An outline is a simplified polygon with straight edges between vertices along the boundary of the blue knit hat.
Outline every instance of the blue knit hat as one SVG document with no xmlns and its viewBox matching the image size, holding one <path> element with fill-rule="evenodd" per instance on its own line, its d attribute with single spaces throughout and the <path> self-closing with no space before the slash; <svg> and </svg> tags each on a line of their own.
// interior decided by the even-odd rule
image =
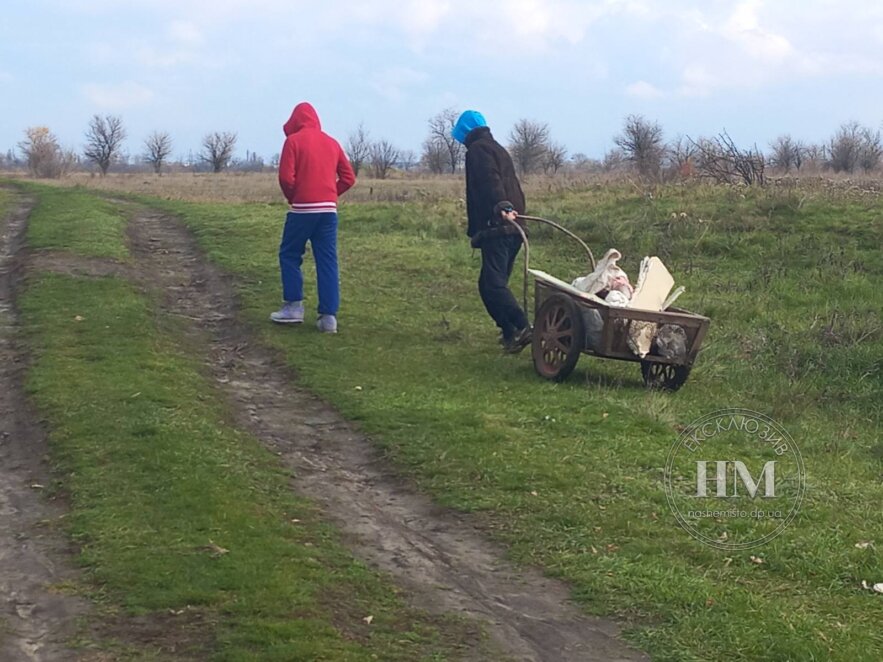
<svg viewBox="0 0 883 662">
<path fill-rule="evenodd" d="M 480 112 L 473 110 L 466 110 L 460 116 L 451 132 L 452 137 L 460 143 L 465 143 L 466 137 L 473 129 L 487 126 L 486 120 Z"/>
</svg>

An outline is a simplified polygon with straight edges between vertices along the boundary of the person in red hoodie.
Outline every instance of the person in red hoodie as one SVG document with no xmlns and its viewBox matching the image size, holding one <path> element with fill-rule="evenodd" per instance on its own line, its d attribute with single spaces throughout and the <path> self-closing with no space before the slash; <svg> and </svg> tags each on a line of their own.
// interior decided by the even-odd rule
<svg viewBox="0 0 883 662">
<path fill-rule="evenodd" d="M 310 103 L 299 103 L 283 127 L 286 137 L 281 153 L 278 175 L 280 187 L 289 205 L 279 251 L 279 257 L 283 294 L 283 307 L 270 315 L 271 321 L 282 324 L 298 324 L 304 321 L 302 260 L 308 240 L 311 245 L 317 271 L 318 311 L 317 327 L 321 332 L 336 333 L 339 302 L 339 273 L 337 257 L 337 198 L 355 184 L 355 175 L 346 155 L 337 141 L 322 130 L 317 113 Z"/>
</svg>

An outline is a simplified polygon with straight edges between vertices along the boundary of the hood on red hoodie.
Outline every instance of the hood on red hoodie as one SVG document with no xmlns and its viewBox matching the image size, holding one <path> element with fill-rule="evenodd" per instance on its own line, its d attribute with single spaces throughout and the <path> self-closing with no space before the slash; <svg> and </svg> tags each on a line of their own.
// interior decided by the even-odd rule
<svg viewBox="0 0 883 662">
<path fill-rule="evenodd" d="M 289 119 L 283 126 L 284 134 L 288 136 L 305 128 L 312 128 L 321 129 L 321 125 L 317 113 L 311 104 L 306 102 L 302 102 L 295 107 Z"/>
</svg>

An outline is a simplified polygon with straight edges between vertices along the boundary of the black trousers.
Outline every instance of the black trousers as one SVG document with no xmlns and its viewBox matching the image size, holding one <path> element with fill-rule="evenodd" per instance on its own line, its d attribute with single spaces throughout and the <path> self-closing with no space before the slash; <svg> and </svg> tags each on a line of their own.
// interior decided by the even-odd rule
<svg viewBox="0 0 883 662">
<path fill-rule="evenodd" d="M 516 257 L 521 247 L 522 240 L 520 235 L 506 235 L 499 237 L 487 239 L 481 244 L 482 264 L 478 282 L 479 292 L 487 311 L 501 331 L 504 339 L 511 339 L 515 333 L 527 326 L 527 317 L 508 286 L 508 280 L 511 275 Z"/>
</svg>

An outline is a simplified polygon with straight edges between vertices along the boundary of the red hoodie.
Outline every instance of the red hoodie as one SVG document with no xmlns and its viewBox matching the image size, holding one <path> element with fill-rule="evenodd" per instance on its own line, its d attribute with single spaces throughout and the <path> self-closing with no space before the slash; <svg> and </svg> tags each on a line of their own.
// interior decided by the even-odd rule
<svg viewBox="0 0 883 662">
<path fill-rule="evenodd" d="M 281 154 L 278 174 L 280 186 L 293 211 L 314 213 L 336 211 L 337 198 L 355 183 L 355 175 L 345 153 L 335 139 L 322 131 L 319 119 L 314 108 L 308 103 L 300 103 L 294 109 L 290 118 L 283 126 L 286 137 Z"/>
</svg>

